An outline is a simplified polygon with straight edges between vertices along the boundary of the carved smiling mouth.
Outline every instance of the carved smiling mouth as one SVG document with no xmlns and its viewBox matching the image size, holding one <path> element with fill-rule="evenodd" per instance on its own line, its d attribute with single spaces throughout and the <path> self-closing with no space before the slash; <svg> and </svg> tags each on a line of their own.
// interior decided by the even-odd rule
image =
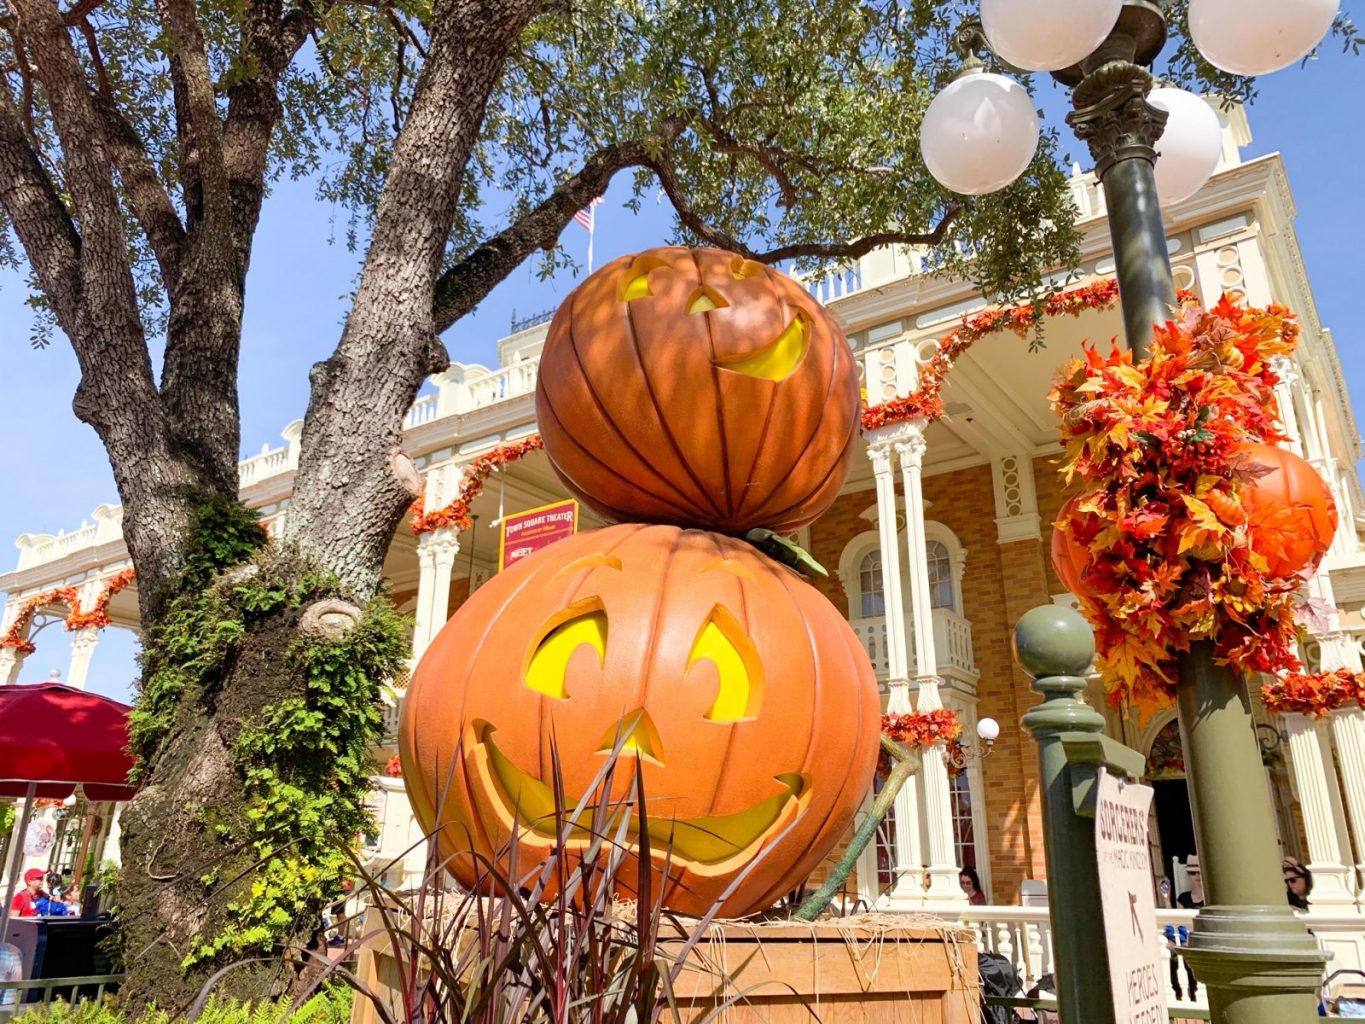
<svg viewBox="0 0 1365 1024">
<path fill-rule="evenodd" d="M 732 814 L 685 819 L 649 818 L 646 827 L 653 849 L 671 849 L 673 857 L 699 864 L 719 864 L 747 851 L 777 827 L 786 823 L 799 808 L 809 786 L 802 773 L 785 773 L 774 777 L 784 791 L 747 809 Z M 508 822 L 516 820 L 520 826 L 538 837 L 555 840 L 556 804 L 552 788 L 517 768 L 493 741 L 494 725 L 477 719 L 472 726 L 472 756 L 483 771 L 479 772 L 504 805 Z M 566 816 L 582 803 L 582 798 L 566 794 L 563 798 Z M 629 826 L 632 840 L 639 835 L 639 819 Z M 583 811 L 590 811 L 591 804 L 584 804 Z"/>
<path fill-rule="evenodd" d="M 797 313 L 778 337 L 768 345 L 754 353 L 715 360 L 715 366 L 750 376 L 776 381 L 780 381 L 791 375 L 805 358 L 810 346 L 810 324 L 801 313 Z"/>
</svg>

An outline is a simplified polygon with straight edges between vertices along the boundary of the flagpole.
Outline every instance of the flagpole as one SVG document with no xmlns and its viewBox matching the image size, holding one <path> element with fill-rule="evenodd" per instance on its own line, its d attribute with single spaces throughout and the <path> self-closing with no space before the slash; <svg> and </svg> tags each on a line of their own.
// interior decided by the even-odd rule
<svg viewBox="0 0 1365 1024">
<path fill-rule="evenodd" d="M 589 203 L 589 235 L 587 255 L 587 272 L 591 275 L 593 268 L 593 245 L 595 230 L 595 218 L 596 202 Z"/>
</svg>

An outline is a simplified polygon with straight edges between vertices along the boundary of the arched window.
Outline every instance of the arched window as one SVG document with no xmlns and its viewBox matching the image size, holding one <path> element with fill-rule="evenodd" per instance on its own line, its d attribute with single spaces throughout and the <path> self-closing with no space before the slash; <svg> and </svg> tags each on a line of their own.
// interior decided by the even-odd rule
<svg viewBox="0 0 1365 1024">
<path fill-rule="evenodd" d="M 931 607 L 953 609 L 956 605 L 954 589 L 954 575 L 951 556 L 946 545 L 939 540 L 928 540 L 925 549 L 930 587 Z"/>
<path fill-rule="evenodd" d="M 874 549 L 864 556 L 859 567 L 859 588 L 861 603 L 861 618 L 871 618 L 885 615 L 885 601 L 880 550 Z"/>
</svg>

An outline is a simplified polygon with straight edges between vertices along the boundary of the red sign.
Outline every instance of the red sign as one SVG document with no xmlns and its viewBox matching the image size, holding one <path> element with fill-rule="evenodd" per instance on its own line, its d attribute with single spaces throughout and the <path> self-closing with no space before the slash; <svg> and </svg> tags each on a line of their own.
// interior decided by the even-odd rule
<svg viewBox="0 0 1365 1024">
<path fill-rule="evenodd" d="M 566 500 L 523 512 L 505 516 L 502 523 L 500 543 L 500 571 L 556 541 L 574 534 L 577 528 L 578 503 L 573 500 Z"/>
</svg>

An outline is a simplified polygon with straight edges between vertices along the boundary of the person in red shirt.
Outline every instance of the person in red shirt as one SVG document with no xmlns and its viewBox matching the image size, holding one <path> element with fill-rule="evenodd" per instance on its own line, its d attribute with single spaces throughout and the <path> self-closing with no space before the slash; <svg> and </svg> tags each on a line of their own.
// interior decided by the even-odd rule
<svg viewBox="0 0 1365 1024">
<path fill-rule="evenodd" d="M 44 874 L 42 870 L 34 868 L 27 871 L 24 875 L 25 889 L 17 893 L 14 897 L 11 904 L 11 913 L 18 917 L 34 917 L 39 915 L 37 900 L 41 896 Z"/>
</svg>

